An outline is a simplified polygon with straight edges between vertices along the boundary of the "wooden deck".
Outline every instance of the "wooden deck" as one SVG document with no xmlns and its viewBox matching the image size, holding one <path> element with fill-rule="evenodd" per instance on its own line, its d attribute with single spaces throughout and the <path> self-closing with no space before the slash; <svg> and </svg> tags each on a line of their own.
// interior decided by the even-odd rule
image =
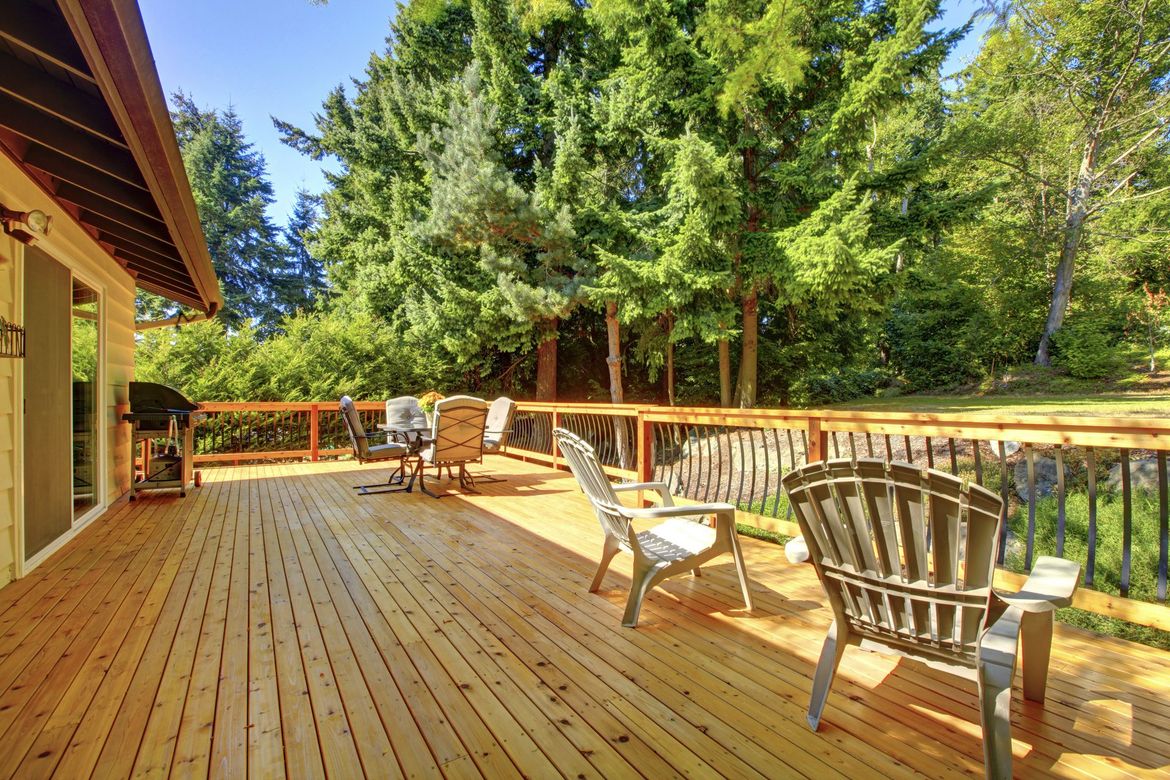
<svg viewBox="0 0 1170 780">
<path fill-rule="evenodd" d="M 786 564 L 780 547 L 744 539 L 757 610 L 742 611 L 730 559 L 706 567 L 702 579 L 675 579 L 647 599 L 638 630 L 620 628 L 629 561 L 619 558 L 599 595 L 585 592 L 600 548 L 601 530 L 569 476 L 499 457 L 490 466 L 510 481 L 483 487 L 483 494 L 434 500 L 414 493 L 358 497 L 350 487 L 385 473 L 347 463 L 253 466 L 204 470 L 205 485 L 184 499 L 158 494 L 118 505 L 32 574 L 0 591 L 0 774 L 24 778 L 153 775 L 244 777 L 667 777 L 982 776 L 975 688 L 919 664 L 849 650 L 818 735 L 803 721 L 811 674 L 829 616 L 811 567 Z M 1014 701 L 1016 772 L 1021 776 L 1164 776 L 1170 766 L 1170 674 L 1165 653 L 1071 629 L 1058 630 L 1046 707 Z"/>
</svg>

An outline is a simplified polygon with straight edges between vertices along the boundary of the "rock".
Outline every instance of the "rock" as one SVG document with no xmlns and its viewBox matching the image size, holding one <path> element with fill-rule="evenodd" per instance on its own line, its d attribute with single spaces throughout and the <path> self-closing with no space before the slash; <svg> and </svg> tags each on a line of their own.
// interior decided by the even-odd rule
<svg viewBox="0 0 1170 780">
<path fill-rule="evenodd" d="M 1155 492 L 1159 489 L 1158 468 L 1157 458 L 1145 458 L 1147 459 L 1130 460 L 1129 465 L 1131 484 L 1133 491 Z M 1110 491 L 1119 493 L 1122 489 L 1122 481 L 1121 462 L 1111 465 L 1104 487 Z"/>
<path fill-rule="evenodd" d="M 802 537 L 796 537 L 787 542 L 784 549 L 787 560 L 792 563 L 801 563 L 809 560 L 810 555 L 807 545 Z"/>
<path fill-rule="evenodd" d="M 1057 483 L 1057 469 L 1055 459 L 1038 456 L 1034 458 L 1034 468 L 1036 487 L 1036 498 L 1042 498 L 1052 496 L 1055 491 Z M 1024 501 L 1029 500 L 1028 479 L 1028 468 L 1026 459 L 1022 459 L 1015 464 L 1014 471 L 1014 483 L 1016 494 Z M 1066 464 L 1064 468 L 1066 484 L 1071 472 Z"/>
</svg>

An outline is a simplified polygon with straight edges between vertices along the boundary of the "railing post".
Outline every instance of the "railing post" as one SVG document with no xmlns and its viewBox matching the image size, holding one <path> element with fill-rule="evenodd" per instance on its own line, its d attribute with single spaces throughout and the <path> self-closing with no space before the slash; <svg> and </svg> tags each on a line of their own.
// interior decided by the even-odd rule
<svg viewBox="0 0 1170 780">
<path fill-rule="evenodd" d="M 828 432 L 822 428 L 822 420 L 818 417 L 808 417 L 808 461 L 813 462 L 826 460 L 828 455 Z"/>
<path fill-rule="evenodd" d="M 645 419 L 645 411 L 639 408 L 636 418 L 636 424 L 637 436 L 636 440 L 637 458 L 637 482 L 650 482 L 653 477 L 653 423 Z M 647 503 L 643 495 L 644 491 L 639 490 L 638 495 L 638 504 L 644 507 Z"/>
<path fill-rule="evenodd" d="M 320 404 L 314 403 L 311 408 L 310 429 L 310 441 L 311 461 L 316 463 L 319 459 L 319 418 Z"/>
</svg>

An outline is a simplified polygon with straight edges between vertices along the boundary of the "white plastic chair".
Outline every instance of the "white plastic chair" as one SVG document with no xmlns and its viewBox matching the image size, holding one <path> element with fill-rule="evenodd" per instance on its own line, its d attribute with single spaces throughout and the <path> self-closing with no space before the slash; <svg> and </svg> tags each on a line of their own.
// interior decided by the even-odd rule
<svg viewBox="0 0 1170 780">
<path fill-rule="evenodd" d="M 626 551 L 634 556 L 633 581 L 622 624 L 627 627 L 636 627 L 643 599 L 649 590 L 667 578 L 686 571 L 699 575 L 702 564 L 724 553 L 732 553 L 746 608 L 750 612 L 752 604 L 745 567 L 735 528 L 735 509 L 732 505 L 715 503 L 676 507 L 665 483 L 655 482 L 614 485 L 607 477 L 591 446 L 573 433 L 558 427 L 553 432 L 560 448 L 579 484 L 589 499 L 605 534 L 601 561 L 588 591 L 597 592 L 611 561 L 619 551 Z M 650 508 L 631 508 L 621 504 L 615 493 L 634 490 L 654 490 L 661 496 L 662 506 Z M 640 519 L 666 520 L 650 530 L 638 532 L 631 521 Z M 709 517 L 713 519 L 713 526 L 703 521 Z"/>
</svg>

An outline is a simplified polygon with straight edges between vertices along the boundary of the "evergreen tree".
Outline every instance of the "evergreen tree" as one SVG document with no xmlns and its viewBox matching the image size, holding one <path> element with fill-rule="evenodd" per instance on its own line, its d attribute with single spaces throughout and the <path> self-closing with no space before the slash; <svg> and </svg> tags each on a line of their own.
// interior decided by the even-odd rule
<svg viewBox="0 0 1170 780">
<path fill-rule="evenodd" d="M 314 307 L 319 297 L 325 290 L 324 264 L 311 253 L 307 243 L 318 223 L 320 198 L 303 189 L 298 189 L 294 209 L 284 233 L 284 239 L 287 249 L 287 260 L 279 294 L 279 306 L 282 311 L 288 313 L 298 310 L 308 311 Z"/>
<path fill-rule="evenodd" d="M 188 95 L 178 91 L 171 97 L 174 104 L 172 119 L 211 257 L 224 294 L 225 306 L 220 316 L 234 329 L 250 319 L 256 320 L 264 333 L 275 328 L 280 316 L 279 293 L 285 268 L 285 249 L 274 226 L 267 215 L 267 208 L 274 199 L 263 156 L 246 140 L 240 119 L 231 106 L 222 111 L 200 109 Z"/>
</svg>

